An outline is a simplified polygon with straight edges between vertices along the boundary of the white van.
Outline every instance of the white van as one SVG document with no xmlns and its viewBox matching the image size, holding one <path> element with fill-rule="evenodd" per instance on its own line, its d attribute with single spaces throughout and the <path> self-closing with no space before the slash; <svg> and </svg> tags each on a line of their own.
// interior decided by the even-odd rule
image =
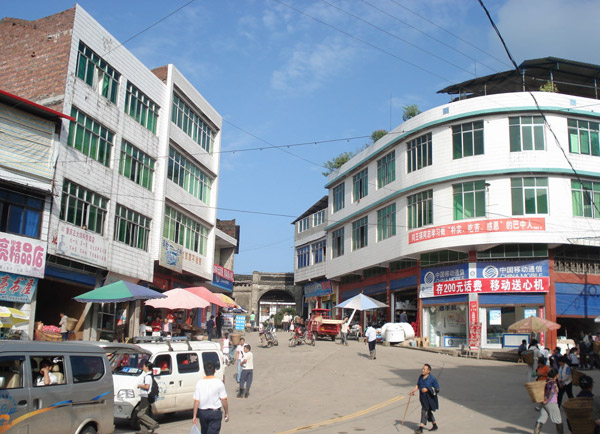
<svg viewBox="0 0 600 434">
<path fill-rule="evenodd" d="M 0 341 L 0 433 L 15 434 L 37 433 L 52 434 L 109 434 L 114 432 L 113 405 L 113 384 L 110 365 L 104 352 L 98 346 L 80 342 L 66 342 L 12 341 Z M 50 367 L 49 380 L 51 384 L 46 385 L 40 372 L 41 365 Z"/>
<path fill-rule="evenodd" d="M 218 343 L 207 341 L 190 341 L 186 339 L 138 338 L 138 342 L 134 344 L 100 343 L 107 353 L 113 372 L 114 391 L 115 397 L 114 418 L 119 419 L 129 419 L 133 428 L 137 429 L 137 407 L 140 401 L 140 390 L 137 386 L 141 381 L 143 362 L 149 359 L 154 365 L 154 377 L 159 387 L 159 396 L 151 408 L 153 415 L 193 409 L 193 395 L 197 381 L 205 376 L 203 365 L 208 362 L 213 362 L 215 366 L 215 376 L 223 380 L 224 376 L 223 356 Z"/>
</svg>

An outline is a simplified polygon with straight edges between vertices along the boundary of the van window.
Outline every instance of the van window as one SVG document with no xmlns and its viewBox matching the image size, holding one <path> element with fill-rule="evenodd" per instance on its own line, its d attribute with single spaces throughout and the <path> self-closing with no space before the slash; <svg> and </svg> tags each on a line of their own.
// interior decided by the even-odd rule
<svg viewBox="0 0 600 434">
<path fill-rule="evenodd" d="M 105 371 L 102 357 L 96 356 L 70 356 L 71 365 L 73 376 L 73 383 L 79 383 L 97 381 L 103 377 Z"/>
<path fill-rule="evenodd" d="M 148 360 L 148 355 L 142 353 L 130 352 L 132 353 L 119 354 L 119 355 L 112 353 L 108 354 L 108 356 L 113 374 L 131 375 L 136 376 L 142 373 L 142 367 L 144 362 Z"/>
<path fill-rule="evenodd" d="M 171 360 L 171 356 L 167 354 L 162 354 L 164 355 L 159 355 L 155 358 L 154 362 L 154 366 L 161 369 L 161 371 L 160 375 L 170 375 L 172 372 Z"/>
<path fill-rule="evenodd" d="M 194 373 L 199 372 L 199 368 L 198 357 L 197 353 L 180 353 L 175 357 L 177 358 L 178 370 L 181 373 Z"/>
<path fill-rule="evenodd" d="M 42 386 L 52 386 L 64 384 L 66 383 L 64 363 L 64 357 L 59 355 L 48 355 L 46 356 L 36 356 L 30 358 L 32 366 L 32 377 L 34 381 L 34 385 L 37 387 Z M 50 366 L 49 376 L 51 381 L 49 385 L 46 385 L 44 381 L 44 376 L 41 372 L 42 367 L 49 364 Z"/>
<path fill-rule="evenodd" d="M 207 363 L 208 362 L 212 362 L 215 368 L 215 371 L 218 371 L 220 368 L 220 358 L 217 352 L 202 352 L 202 359 L 203 365 Z"/>
<path fill-rule="evenodd" d="M 0 390 L 9 389 L 17 389 L 23 387 L 23 367 L 25 358 L 22 356 L 5 356 L 0 358 Z"/>
</svg>

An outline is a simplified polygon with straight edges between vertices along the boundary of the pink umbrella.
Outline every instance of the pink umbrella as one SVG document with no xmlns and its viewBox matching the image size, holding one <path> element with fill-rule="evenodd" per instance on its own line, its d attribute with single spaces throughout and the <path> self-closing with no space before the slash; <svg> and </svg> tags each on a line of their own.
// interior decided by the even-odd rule
<svg viewBox="0 0 600 434">
<path fill-rule="evenodd" d="M 210 303 L 204 299 L 188 291 L 181 288 L 170 290 L 162 294 L 168 297 L 161 299 L 148 300 L 145 304 L 155 308 L 178 309 L 182 309 L 205 308 L 211 305 Z"/>
<path fill-rule="evenodd" d="M 518 333 L 537 333 L 550 331 L 560 329 L 561 325 L 546 319 L 533 316 L 521 320 L 509 326 L 508 329 L 509 332 Z"/>
<path fill-rule="evenodd" d="M 214 304 L 220 307 L 227 307 L 227 304 L 219 297 L 217 295 L 206 288 L 201 286 L 197 287 L 184 288 L 184 289 L 201 298 L 207 301 L 212 304 Z"/>
</svg>

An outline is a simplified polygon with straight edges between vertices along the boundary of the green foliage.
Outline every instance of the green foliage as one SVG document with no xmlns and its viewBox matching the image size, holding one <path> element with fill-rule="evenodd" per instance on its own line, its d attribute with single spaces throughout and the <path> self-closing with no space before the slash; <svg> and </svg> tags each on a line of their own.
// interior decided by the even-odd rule
<svg viewBox="0 0 600 434">
<path fill-rule="evenodd" d="M 542 85 L 539 90 L 543 92 L 550 92 L 557 93 L 560 91 L 559 90 L 556 84 L 550 81 L 548 81 Z"/>
<path fill-rule="evenodd" d="M 325 176 L 328 176 L 334 171 L 340 168 L 344 164 L 352 158 L 356 154 L 353 152 L 343 152 L 336 157 L 328 161 L 322 166 L 327 170 L 321 173 Z"/>
<path fill-rule="evenodd" d="M 413 105 L 408 105 L 403 107 L 404 112 L 403 113 L 403 120 L 406 121 L 411 118 L 416 116 L 421 113 L 421 112 L 416 104 L 411 104 Z"/>
<path fill-rule="evenodd" d="M 283 316 L 287 313 L 292 315 L 293 316 L 297 315 L 295 309 L 291 308 L 285 308 L 283 309 L 282 309 L 276 313 L 274 318 L 276 327 L 279 327 L 281 324 Z"/>
<path fill-rule="evenodd" d="M 371 135 L 371 139 L 373 144 L 374 143 L 381 138 L 387 134 L 387 131 L 385 130 L 375 130 Z"/>
</svg>

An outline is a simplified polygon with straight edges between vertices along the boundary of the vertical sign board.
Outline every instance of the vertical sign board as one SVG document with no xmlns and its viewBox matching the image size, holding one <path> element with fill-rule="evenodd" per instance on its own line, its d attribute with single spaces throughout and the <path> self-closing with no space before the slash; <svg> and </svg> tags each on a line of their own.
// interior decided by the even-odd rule
<svg viewBox="0 0 600 434">
<path fill-rule="evenodd" d="M 469 348 L 479 348 L 481 343 L 481 323 L 479 323 L 479 306 L 477 300 L 469 300 Z M 479 329 L 477 329 L 477 325 L 479 325 Z M 479 330 L 479 333 L 476 331 Z"/>
<path fill-rule="evenodd" d="M 541 348 L 545 348 L 545 332 L 541 332 L 540 335 L 540 339 L 539 341 Z M 544 318 L 544 309 L 545 308 L 541 307 L 539 309 L 539 318 Z"/>
</svg>

